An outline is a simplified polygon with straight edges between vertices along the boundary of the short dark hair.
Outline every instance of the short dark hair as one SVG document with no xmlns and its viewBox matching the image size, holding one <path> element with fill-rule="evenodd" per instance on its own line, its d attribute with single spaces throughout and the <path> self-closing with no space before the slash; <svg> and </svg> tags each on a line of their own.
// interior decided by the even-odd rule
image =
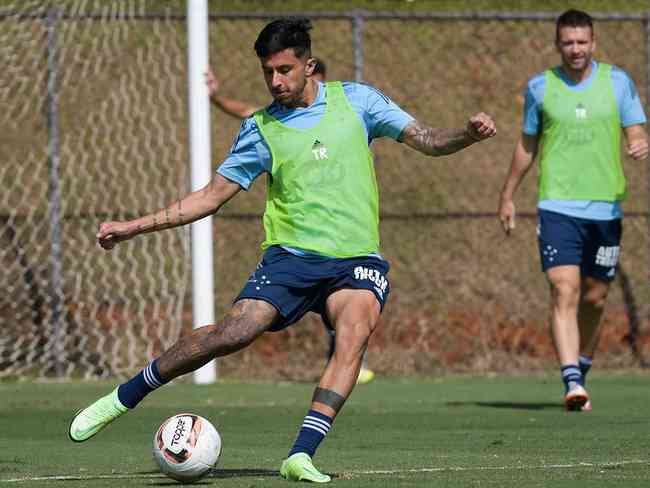
<svg viewBox="0 0 650 488">
<path fill-rule="evenodd" d="M 312 24 L 310 20 L 306 18 L 282 18 L 273 21 L 265 26 L 260 33 L 255 43 L 254 48 L 256 53 L 259 58 L 265 58 L 271 55 L 289 48 L 293 49 L 296 57 L 311 56 L 311 40 L 309 32 L 312 28 Z"/>
<path fill-rule="evenodd" d="M 326 77 L 327 66 L 323 60 L 317 57 L 313 57 L 316 63 L 313 72 L 314 76 L 316 74 L 322 74 L 324 78 L 325 77 Z"/>
<path fill-rule="evenodd" d="M 593 36 L 593 19 L 589 14 L 583 11 L 572 9 L 570 9 L 561 14 L 557 19 L 556 24 L 556 41 L 559 41 L 559 35 L 561 27 L 590 27 Z"/>
</svg>

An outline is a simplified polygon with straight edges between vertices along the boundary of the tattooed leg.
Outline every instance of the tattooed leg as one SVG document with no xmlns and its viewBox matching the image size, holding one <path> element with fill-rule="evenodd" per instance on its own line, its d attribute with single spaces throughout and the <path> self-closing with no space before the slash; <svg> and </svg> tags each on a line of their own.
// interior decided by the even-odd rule
<svg viewBox="0 0 650 488">
<path fill-rule="evenodd" d="M 190 333 L 183 336 L 172 346 L 161 355 L 157 362 L 160 374 L 167 381 L 197 369 L 216 357 L 224 356 L 245 348 L 270 327 L 279 315 L 276 309 L 266 302 L 261 300 L 244 299 L 235 303 L 222 322 L 216 325 L 208 325 L 194 330 Z"/>
</svg>

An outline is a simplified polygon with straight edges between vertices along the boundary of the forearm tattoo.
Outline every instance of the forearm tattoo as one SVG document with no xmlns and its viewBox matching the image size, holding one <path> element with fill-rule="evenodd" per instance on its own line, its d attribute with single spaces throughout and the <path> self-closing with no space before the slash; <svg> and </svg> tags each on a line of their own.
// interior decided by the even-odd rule
<svg viewBox="0 0 650 488">
<path fill-rule="evenodd" d="M 177 205 L 173 204 L 152 214 L 150 223 L 145 223 L 138 226 L 138 231 L 141 233 L 147 233 L 182 225 L 184 224 L 184 215 L 181 201 L 179 198 Z"/>
<path fill-rule="evenodd" d="M 437 156 L 451 154 L 460 150 L 477 141 L 469 135 L 465 129 L 439 129 L 426 126 L 414 121 L 409 124 L 404 130 L 400 138 L 404 142 L 411 147 L 425 154 L 432 156 Z"/>
</svg>

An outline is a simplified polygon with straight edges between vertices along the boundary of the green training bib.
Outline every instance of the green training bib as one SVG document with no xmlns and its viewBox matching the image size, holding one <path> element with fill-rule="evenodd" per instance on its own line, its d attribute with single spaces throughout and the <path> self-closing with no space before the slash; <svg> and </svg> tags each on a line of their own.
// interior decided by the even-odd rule
<svg viewBox="0 0 650 488">
<path fill-rule="evenodd" d="M 266 234 L 262 249 L 276 244 L 298 248 L 333 257 L 352 257 L 378 252 L 379 247 L 378 214 L 378 192 L 372 155 L 368 147 L 366 135 L 360 120 L 349 104 L 340 82 L 330 82 L 325 84 L 326 94 L 326 110 L 317 125 L 309 129 L 290 128 L 273 117 L 265 109 L 256 113 L 255 118 L 259 129 L 270 150 L 272 158 L 272 171 L 268 179 L 266 208 L 263 220 Z"/>
<path fill-rule="evenodd" d="M 619 201 L 626 197 L 626 184 L 620 157 L 621 122 L 611 79 L 611 65 L 599 63 L 592 84 L 586 89 L 578 92 L 570 90 L 556 70 L 546 70 L 545 75 L 546 85 L 542 108 L 543 128 L 541 143 L 542 147 L 539 178 L 539 199 Z"/>
</svg>

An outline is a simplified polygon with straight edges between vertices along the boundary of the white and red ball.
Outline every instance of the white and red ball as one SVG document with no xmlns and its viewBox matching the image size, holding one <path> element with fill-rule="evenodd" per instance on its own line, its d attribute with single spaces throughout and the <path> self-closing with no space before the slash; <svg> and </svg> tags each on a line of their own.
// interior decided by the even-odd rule
<svg viewBox="0 0 650 488">
<path fill-rule="evenodd" d="M 198 415 L 187 413 L 182 413 L 173 416 L 164 421 L 154 436 L 153 445 L 153 455 L 162 472 L 173 479 L 186 483 L 197 481 L 215 467 L 221 452 L 221 438 L 215 427 L 206 419 Z"/>
</svg>

